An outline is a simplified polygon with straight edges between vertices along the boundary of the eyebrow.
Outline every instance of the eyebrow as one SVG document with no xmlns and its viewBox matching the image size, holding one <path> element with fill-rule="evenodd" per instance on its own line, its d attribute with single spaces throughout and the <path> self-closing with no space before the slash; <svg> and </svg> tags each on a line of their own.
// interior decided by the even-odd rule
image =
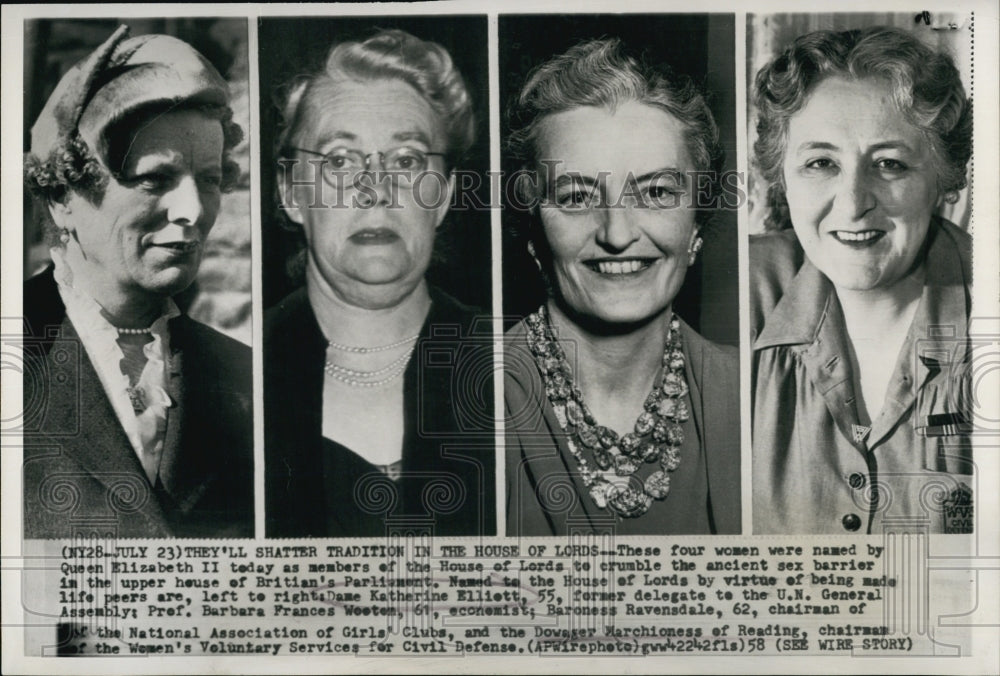
<svg viewBox="0 0 1000 676">
<path fill-rule="evenodd" d="M 339 131 L 328 132 L 321 135 L 317 140 L 317 144 L 321 147 L 331 142 L 340 140 L 353 141 L 357 140 L 357 136 L 351 132 Z"/>
<path fill-rule="evenodd" d="M 638 176 L 630 176 L 630 180 L 636 183 L 641 183 L 657 179 L 663 176 L 668 176 L 676 180 L 682 185 L 686 185 L 687 178 L 685 173 L 674 167 L 664 167 L 644 173 Z M 555 187 L 561 187 L 568 184 L 574 184 L 581 183 L 585 185 L 592 185 L 596 183 L 596 179 L 588 176 L 584 176 L 578 172 L 572 171 L 568 171 L 557 178 L 554 183 Z"/>
<path fill-rule="evenodd" d="M 320 146 L 328 144 L 335 141 L 357 141 L 359 137 L 355 134 L 350 132 L 339 130 L 323 134 L 317 141 Z M 418 130 L 404 131 L 393 134 L 392 139 L 397 142 L 414 141 L 419 141 L 430 148 L 430 140 L 427 134 Z"/>
<path fill-rule="evenodd" d="M 903 140 L 890 140 L 877 143 L 867 149 L 867 152 L 889 149 L 900 149 L 906 151 L 912 152 L 913 148 Z M 800 152 L 812 150 L 825 150 L 838 151 L 841 149 L 834 144 L 828 142 L 814 141 L 808 141 L 799 145 L 796 152 Z"/>
<path fill-rule="evenodd" d="M 418 141 L 429 147 L 431 145 L 429 137 L 424 132 L 417 130 L 410 131 L 398 132 L 393 135 L 393 139 L 400 142 L 407 141 Z"/>
<path fill-rule="evenodd" d="M 686 185 L 687 181 L 686 174 L 680 170 L 674 167 L 664 167 L 646 173 L 634 178 L 635 182 L 638 183 L 653 180 L 662 176 L 668 176 L 676 180 L 682 185 Z"/>
<path fill-rule="evenodd" d="M 560 175 L 555 180 L 553 184 L 555 188 L 563 187 L 569 185 L 576 185 L 581 184 L 589 186 L 597 184 L 597 181 L 593 178 L 588 176 L 584 176 L 577 172 L 570 171 Z"/>
</svg>

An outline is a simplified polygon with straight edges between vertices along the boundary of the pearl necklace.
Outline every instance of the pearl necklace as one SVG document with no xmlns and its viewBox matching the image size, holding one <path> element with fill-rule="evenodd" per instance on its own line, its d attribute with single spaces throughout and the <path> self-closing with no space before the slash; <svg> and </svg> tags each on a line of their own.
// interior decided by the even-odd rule
<svg viewBox="0 0 1000 676">
<path fill-rule="evenodd" d="M 663 500 L 669 492 L 670 478 L 668 474 L 679 468 L 684 435 L 680 424 L 690 418 L 686 399 L 688 389 L 685 378 L 685 363 L 677 317 L 672 315 L 662 360 L 663 376 L 653 387 L 634 426 L 634 431 L 620 436 L 614 431 L 597 423 L 572 379 L 572 373 L 561 346 L 552 331 L 544 304 L 540 309 L 526 318 L 528 343 L 544 383 L 546 393 L 561 427 L 569 436 L 567 442 L 592 500 L 600 509 L 610 509 L 621 517 L 632 518 L 646 513 L 654 500 Z M 650 463 L 658 460 L 661 466 L 643 481 L 633 476 L 644 461 Z M 611 483 L 604 473 L 612 469 L 615 476 L 628 478 L 624 483 Z M 598 469 L 590 469 L 587 455 L 591 457 Z"/>
<path fill-rule="evenodd" d="M 326 374 L 336 380 L 352 387 L 371 388 L 383 386 L 400 376 L 405 370 L 416 347 L 412 345 L 405 353 L 385 366 L 371 371 L 354 369 L 337 364 L 327 360 L 324 367 Z M 384 374 L 388 374 L 382 379 L 376 377 Z"/>
<path fill-rule="evenodd" d="M 131 328 L 115 327 L 119 335 L 136 335 L 151 334 L 152 332 L 151 327 L 135 329 Z"/>
<path fill-rule="evenodd" d="M 396 342 L 386 345 L 374 347 L 350 346 L 331 340 L 327 341 L 329 346 L 339 351 L 360 354 L 368 354 L 386 351 L 414 342 L 418 339 L 419 334 L 417 334 Z"/>
</svg>

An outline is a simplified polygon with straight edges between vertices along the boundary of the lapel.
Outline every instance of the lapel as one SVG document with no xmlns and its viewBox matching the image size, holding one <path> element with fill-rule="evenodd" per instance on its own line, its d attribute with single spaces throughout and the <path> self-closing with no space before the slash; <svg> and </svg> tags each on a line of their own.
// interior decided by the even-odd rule
<svg viewBox="0 0 1000 676">
<path fill-rule="evenodd" d="M 705 355 L 703 342 L 695 338 L 696 334 L 684 321 L 680 320 L 683 350 L 687 358 L 687 367 L 685 375 L 690 392 L 692 416 L 698 437 L 703 449 L 708 449 L 704 416 L 704 398 L 700 385 L 704 380 Z M 707 463 L 709 478 L 709 488 L 711 489 L 712 470 L 714 463 Z"/>
<path fill-rule="evenodd" d="M 931 227 L 926 259 L 926 278 L 919 306 L 903 346 L 887 392 L 882 412 L 873 424 L 868 444 L 872 448 L 890 436 L 906 413 L 913 407 L 918 397 L 924 394 L 930 382 L 943 371 L 949 371 L 945 381 L 961 377 L 953 369 L 967 358 L 967 324 L 970 308 L 966 290 L 971 286 L 971 278 L 959 250 L 960 244 L 947 225 L 935 221 Z M 913 420 L 914 427 L 921 425 L 923 421 Z M 957 410 L 951 410 L 947 413 L 962 413 Z"/>
<path fill-rule="evenodd" d="M 494 494 L 483 483 L 493 480 L 490 468 L 483 472 L 475 458 L 485 441 L 493 444 L 493 434 L 463 429 L 455 406 L 470 405 L 456 400 L 455 376 L 466 368 L 460 360 L 469 358 L 470 351 L 475 349 L 470 318 L 457 303 L 434 287 L 428 286 L 432 301 L 412 357 L 403 375 L 404 383 L 403 409 L 404 423 L 402 466 L 403 476 L 410 478 L 402 483 L 404 504 L 397 512 L 422 515 L 428 511 L 424 498 L 425 486 L 437 476 L 449 483 L 457 479 L 466 488 L 466 509 L 450 514 L 437 514 L 435 518 L 440 528 L 450 522 L 478 523 L 484 515 L 493 512 L 494 506 L 482 504 L 483 497 Z M 439 363 L 441 355 L 448 353 L 452 359 L 447 365 Z M 463 490 L 459 485 L 453 490 Z M 463 445 L 455 445 L 460 439 Z"/>
<path fill-rule="evenodd" d="M 275 497 L 274 517 L 281 532 L 293 535 L 319 535 L 326 532 L 326 501 L 324 496 L 322 417 L 326 342 L 308 300 L 303 286 L 291 295 L 268 319 L 273 326 L 280 319 L 280 330 L 269 325 L 265 365 L 265 432 L 268 463 L 281 470 L 269 469 L 269 477 Z"/>
<path fill-rule="evenodd" d="M 200 397 L 204 389 L 195 382 L 189 391 L 185 386 L 188 375 L 195 380 L 204 370 L 198 366 L 198 350 L 186 350 L 189 339 L 185 322 L 179 317 L 170 322 L 170 349 L 165 388 L 172 402 L 168 412 L 163 451 L 159 471 L 159 481 L 164 489 L 182 512 L 188 512 L 204 493 L 211 478 L 201 469 L 196 469 L 192 462 L 199 459 L 185 457 L 184 448 L 185 437 L 183 433 L 186 405 L 192 405 L 196 411 L 200 402 L 189 401 L 190 396 Z"/>
<path fill-rule="evenodd" d="M 526 481 L 517 483 L 514 489 L 524 493 L 518 500 L 530 514 L 540 513 L 548 523 L 551 532 L 560 536 L 582 529 L 592 532 L 599 532 L 614 521 L 607 510 L 599 509 L 589 496 L 589 490 L 573 460 L 567 441 L 567 435 L 562 429 L 545 393 L 545 388 L 527 343 L 525 323 L 521 322 L 508 333 L 508 347 L 505 356 L 505 374 L 517 383 L 528 398 L 527 402 L 515 404 L 519 410 L 543 412 L 532 429 L 517 435 L 525 463 L 523 469 Z M 553 502 L 561 504 L 566 480 L 570 483 L 575 501 L 571 508 L 542 504 L 540 496 L 554 496 Z M 537 509 L 531 509 L 526 506 L 533 501 L 541 507 Z"/>
<path fill-rule="evenodd" d="M 681 319 L 681 334 L 688 363 L 687 380 L 690 390 L 692 416 L 703 451 L 706 467 L 711 520 L 717 533 L 739 533 L 741 529 L 741 497 L 739 399 L 739 360 L 734 357 L 730 364 L 724 353 L 708 349 L 709 343 Z M 713 405 L 723 413 L 715 420 L 709 421 Z"/>
<path fill-rule="evenodd" d="M 63 441 L 64 452 L 106 490 L 108 495 L 119 489 L 122 477 L 130 477 L 129 484 L 136 485 L 140 482 L 149 495 L 138 511 L 151 522 L 163 525 L 166 534 L 166 520 L 160 504 L 146 477 L 144 470 L 114 411 L 97 374 L 75 329 L 67 317 L 63 319 L 63 337 L 79 345 L 79 389 L 63 386 L 51 386 L 49 393 L 49 414 L 44 429 L 70 429 L 74 426 L 71 418 L 79 417 L 79 433 Z M 58 367 L 51 360 L 58 357 L 55 350 L 46 357 L 50 360 L 50 373 Z"/>
<path fill-rule="evenodd" d="M 833 287 L 821 272 L 806 260 L 789 287 L 788 291 L 778 302 L 753 347 L 756 351 L 780 345 L 790 345 L 793 353 L 800 359 L 813 386 L 823 396 L 826 406 L 844 438 L 862 453 L 868 452 L 864 441 L 854 441 L 853 424 L 858 423 L 850 364 L 847 357 L 850 353 L 841 311 Z"/>
</svg>

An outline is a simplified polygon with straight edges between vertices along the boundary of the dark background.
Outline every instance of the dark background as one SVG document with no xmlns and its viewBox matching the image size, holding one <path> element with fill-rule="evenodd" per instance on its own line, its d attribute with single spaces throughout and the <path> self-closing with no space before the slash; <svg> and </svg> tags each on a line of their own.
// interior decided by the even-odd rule
<svg viewBox="0 0 1000 676">
<path fill-rule="evenodd" d="M 628 53 L 649 64 L 668 64 L 675 73 L 689 76 L 702 88 L 720 131 L 720 140 L 726 155 L 723 171 L 736 170 L 734 34 L 734 14 L 691 15 L 547 15 L 499 16 L 500 95 L 505 144 L 507 129 L 507 113 L 532 68 L 586 39 L 620 37 Z M 685 281 L 673 308 L 701 334 L 713 341 L 735 345 L 739 342 L 737 225 L 736 210 L 719 211 L 701 232 L 705 244 L 696 264 L 690 268 Z M 524 241 L 511 235 L 528 215 L 505 208 L 503 246 L 503 286 L 504 312 L 509 324 L 539 307 L 545 295 L 536 267 L 524 247 Z M 503 146 L 503 170 L 508 176 L 519 168 Z"/>
<path fill-rule="evenodd" d="M 421 39 L 435 42 L 446 48 L 464 78 L 473 102 L 478 130 L 476 142 L 457 169 L 475 171 L 484 177 L 489 167 L 488 115 L 489 111 L 487 28 L 485 16 L 381 17 L 353 17 L 261 18 L 258 25 L 260 102 L 263 307 L 272 306 L 297 286 L 285 272 L 286 259 L 296 248 L 296 235 L 280 226 L 285 217 L 276 208 L 274 145 L 278 134 L 283 89 L 295 76 L 313 72 L 322 65 L 331 46 L 344 41 L 366 39 L 380 29 L 402 29 Z M 463 302 L 489 311 L 491 304 L 490 214 L 487 209 L 460 210 L 451 209 L 439 230 L 435 244 L 436 255 L 427 274 L 428 280 Z M 482 204 L 488 203 L 488 183 L 483 179 L 483 187 L 475 194 Z"/>
</svg>

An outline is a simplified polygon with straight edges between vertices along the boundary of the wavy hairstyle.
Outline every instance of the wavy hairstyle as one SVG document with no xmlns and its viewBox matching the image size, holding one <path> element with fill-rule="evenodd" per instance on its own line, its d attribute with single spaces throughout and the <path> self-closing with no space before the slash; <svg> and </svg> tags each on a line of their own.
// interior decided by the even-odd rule
<svg viewBox="0 0 1000 676">
<path fill-rule="evenodd" d="M 511 132 L 508 139 L 508 149 L 526 170 L 534 168 L 538 161 L 538 135 L 542 122 L 547 116 L 580 107 L 598 107 L 613 110 L 628 102 L 636 102 L 659 108 L 680 122 L 684 129 L 687 148 L 697 170 L 710 172 L 711 185 L 707 186 L 713 199 L 718 194 L 720 173 L 724 156 L 719 140 L 719 131 L 703 95 L 689 78 L 676 75 L 664 66 L 651 66 L 627 55 L 620 40 L 613 38 L 590 40 L 577 45 L 535 68 L 529 76 L 509 114 Z M 527 181 L 518 181 L 518 198 L 527 204 L 538 198 Z M 711 211 L 699 210 L 696 218 L 702 225 L 711 216 Z"/>
<path fill-rule="evenodd" d="M 933 154 L 938 176 L 938 188 L 948 201 L 956 201 L 958 191 L 967 186 L 966 167 L 972 152 L 972 109 L 958 71 L 949 55 L 933 50 L 906 31 L 887 27 L 873 27 L 839 32 L 818 31 L 803 35 L 757 73 L 753 100 L 757 108 L 757 139 L 754 145 L 754 162 L 761 176 L 768 184 L 766 225 L 774 230 L 790 227 L 782 168 L 785 154 L 789 121 L 805 104 L 815 87 L 824 79 L 833 76 L 844 76 L 852 79 L 877 78 L 886 81 L 896 108 L 913 125 L 923 132 Z"/>
<path fill-rule="evenodd" d="M 379 80 L 400 80 L 412 86 L 431 107 L 443 123 L 447 144 L 446 155 L 449 166 L 454 167 L 474 143 L 476 127 L 471 98 L 464 80 L 446 49 L 437 43 L 422 40 L 398 28 L 380 31 L 362 42 L 350 41 L 334 45 L 320 68 L 311 74 L 296 78 L 281 105 L 283 128 L 277 142 L 278 157 L 287 157 L 291 146 L 301 143 L 301 136 L 318 125 L 325 100 L 344 81 L 365 82 Z"/>
</svg>

